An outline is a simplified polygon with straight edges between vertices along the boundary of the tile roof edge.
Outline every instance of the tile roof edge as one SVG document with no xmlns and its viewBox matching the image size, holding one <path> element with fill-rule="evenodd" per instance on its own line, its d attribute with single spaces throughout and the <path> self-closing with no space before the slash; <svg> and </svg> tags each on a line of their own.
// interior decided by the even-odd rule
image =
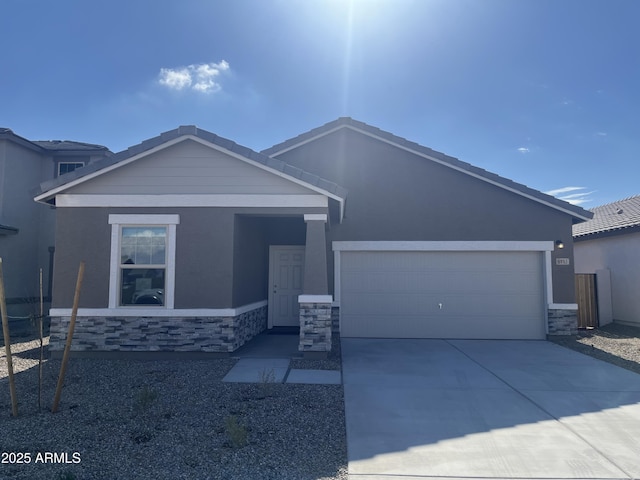
<svg viewBox="0 0 640 480">
<path fill-rule="evenodd" d="M 194 125 L 184 125 L 145 140 L 128 148 L 59 177 L 41 183 L 33 197 L 39 197 L 52 190 L 60 188 L 74 181 L 95 173 L 153 149 L 173 140 L 190 136 L 195 137 L 253 161 L 257 162 L 272 170 L 275 170 L 312 186 L 342 198 L 346 198 L 346 189 L 338 185 L 310 172 L 305 172 L 294 166 L 268 156 L 213 133 L 199 128 Z M 317 182 L 311 183 L 302 179 L 304 172 L 319 180 Z M 319 181 L 331 187 L 335 192 L 318 186 Z M 271 164 L 275 161 L 279 163 L 278 168 Z"/>
</svg>

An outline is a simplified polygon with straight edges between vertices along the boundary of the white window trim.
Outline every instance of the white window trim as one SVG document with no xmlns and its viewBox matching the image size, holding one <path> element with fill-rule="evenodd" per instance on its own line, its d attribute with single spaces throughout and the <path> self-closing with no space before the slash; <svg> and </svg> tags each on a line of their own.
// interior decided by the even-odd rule
<svg viewBox="0 0 640 480">
<path fill-rule="evenodd" d="M 163 226 L 167 228 L 167 252 L 165 280 L 164 305 L 153 308 L 146 306 L 144 310 L 156 311 L 160 309 L 174 310 L 175 290 L 175 264 L 176 242 L 176 225 L 180 223 L 179 214 L 110 214 L 108 222 L 112 225 L 111 238 L 109 293 L 108 308 L 120 311 L 124 308 L 133 309 L 140 314 L 144 311 L 135 307 L 122 307 L 118 305 L 119 288 L 120 254 L 121 226 L 133 225 L 156 226 Z"/>
<path fill-rule="evenodd" d="M 57 163 L 57 176 L 64 175 L 60 173 L 60 166 L 62 165 L 74 164 L 79 164 L 82 166 L 76 168 L 80 168 L 86 166 L 86 162 L 82 161 L 62 161 Z"/>
</svg>

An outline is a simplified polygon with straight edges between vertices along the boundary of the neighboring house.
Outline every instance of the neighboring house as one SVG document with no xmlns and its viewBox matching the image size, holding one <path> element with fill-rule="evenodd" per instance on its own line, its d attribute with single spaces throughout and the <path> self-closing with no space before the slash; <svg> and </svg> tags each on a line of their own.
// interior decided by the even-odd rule
<svg viewBox="0 0 640 480">
<path fill-rule="evenodd" d="M 612 321 L 631 325 L 640 326 L 640 195 L 593 208 L 593 220 L 574 226 L 573 231 L 574 240 L 576 273 L 597 274 L 598 307 L 601 325 Z"/>
<path fill-rule="evenodd" d="M 36 201 L 56 206 L 57 222 L 51 349 L 61 350 L 70 316 L 78 264 L 87 261 L 74 344 L 76 350 L 152 351 L 157 350 L 232 352 L 267 327 L 300 326 L 300 350 L 306 353 L 325 352 L 331 348 L 331 313 L 337 313 L 342 337 L 544 339 L 547 333 L 568 333 L 576 329 L 572 225 L 592 217 L 585 210 L 350 118 L 342 118 L 259 153 L 192 126 L 182 126 L 42 186 Z"/>
<path fill-rule="evenodd" d="M 8 314 L 12 317 L 27 316 L 38 311 L 35 306 L 39 300 L 39 268 L 43 269 L 43 292 L 48 302 L 51 291 L 51 268 L 53 264 L 55 213 L 50 206 L 38 204 L 33 201 L 34 192 L 42 182 L 104 157 L 110 153 L 106 147 L 77 142 L 63 141 L 30 141 L 17 135 L 7 128 L 0 128 L 0 256 L 3 260 L 3 268 Z"/>
</svg>

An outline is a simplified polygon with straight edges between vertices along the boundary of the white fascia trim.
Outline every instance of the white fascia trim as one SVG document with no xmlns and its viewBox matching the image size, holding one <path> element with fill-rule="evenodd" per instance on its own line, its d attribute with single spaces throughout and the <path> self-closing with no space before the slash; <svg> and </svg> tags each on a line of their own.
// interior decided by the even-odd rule
<svg viewBox="0 0 640 480">
<path fill-rule="evenodd" d="M 591 219 L 582 216 L 541 199 L 505 185 L 451 164 L 431 156 L 366 131 L 351 125 L 341 125 L 315 136 L 272 154 L 271 157 L 277 157 L 277 156 L 311 142 L 317 139 L 335 132 L 343 128 L 350 129 L 377 140 L 391 145 L 408 152 L 430 160 L 439 164 L 473 177 L 534 201 L 550 207 L 586 221 Z"/>
<path fill-rule="evenodd" d="M 578 310 L 578 305 L 569 303 L 567 304 L 554 303 L 550 303 L 548 306 L 549 309 L 554 310 L 554 309 L 561 310 Z"/>
<path fill-rule="evenodd" d="M 330 192 L 273 168 L 245 157 L 236 153 L 204 140 L 192 135 L 185 135 L 166 142 L 151 149 L 98 171 L 87 175 L 53 189 L 35 197 L 35 201 L 42 202 L 68 189 L 92 179 L 98 176 L 124 166 L 137 160 L 156 153 L 162 150 L 187 140 L 192 140 L 203 145 L 226 154 L 261 169 L 297 184 L 324 196 L 332 198 L 339 202 L 341 212 L 343 212 L 344 206 L 344 199 Z M 58 198 L 56 198 L 56 205 L 58 206 Z"/>
<path fill-rule="evenodd" d="M 554 245 L 553 241 L 334 241 L 331 248 L 335 251 L 542 251 L 549 252 L 554 249 Z"/>
<path fill-rule="evenodd" d="M 328 218 L 327 214 L 304 214 L 304 220 L 305 222 L 312 221 L 322 221 L 326 223 Z"/>
<path fill-rule="evenodd" d="M 333 299 L 332 295 L 318 295 L 304 294 L 298 296 L 298 303 L 333 303 Z"/>
<path fill-rule="evenodd" d="M 134 225 L 138 224 L 149 225 L 176 225 L 180 223 L 180 218 L 178 214 L 110 214 L 108 218 L 108 224 Z"/>
<path fill-rule="evenodd" d="M 322 133 L 288 147 L 273 153 L 273 154 L 269 155 L 272 159 L 282 154 L 297 148 L 306 144 L 314 141 L 318 139 L 347 127 L 346 125 L 340 125 Z M 358 128 L 353 130 L 360 131 Z"/>
<path fill-rule="evenodd" d="M 56 207 L 296 207 L 309 208 L 320 207 L 324 208 L 328 207 L 328 200 L 326 196 L 318 195 L 279 195 L 257 194 L 201 194 L 135 195 L 120 195 L 116 194 L 104 195 L 76 194 L 61 194 L 56 197 Z"/>
<path fill-rule="evenodd" d="M 213 309 L 169 309 L 161 307 L 149 307 L 147 306 L 139 308 L 132 307 L 114 308 L 79 308 L 77 315 L 81 317 L 101 317 L 105 316 L 118 317 L 234 317 L 242 314 L 262 307 L 268 304 L 267 300 L 261 301 L 235 308 Z M 72 309 L 55 308 L 50 310 L 49 316 L 63 317 L 71 315 Z"/>
</svg>

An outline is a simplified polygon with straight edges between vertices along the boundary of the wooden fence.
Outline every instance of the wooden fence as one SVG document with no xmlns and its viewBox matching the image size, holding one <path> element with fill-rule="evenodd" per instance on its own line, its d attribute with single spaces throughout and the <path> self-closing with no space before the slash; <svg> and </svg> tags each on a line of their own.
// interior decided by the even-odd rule
<svg viewBox="0 0 640 480">
<path fill-rule="evenodd" d="M 596 288 L 595 274 L 576 274 L 575 285 L 576 283 L 576 296 L 578 307 L 578 328 L 597 328 L 599 324 L 598 319 L 597 293 Z"/>
</svg>

